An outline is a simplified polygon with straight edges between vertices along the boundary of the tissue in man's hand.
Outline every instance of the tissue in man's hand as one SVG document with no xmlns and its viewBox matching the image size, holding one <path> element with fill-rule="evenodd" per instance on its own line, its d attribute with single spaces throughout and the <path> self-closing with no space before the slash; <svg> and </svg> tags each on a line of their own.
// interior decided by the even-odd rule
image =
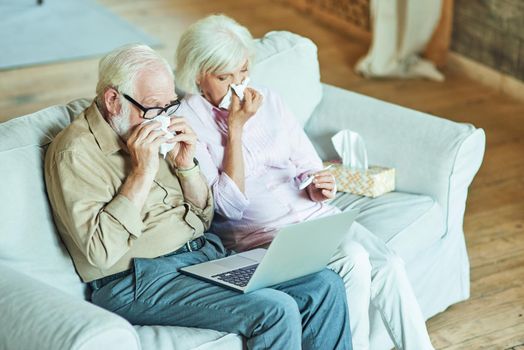
<svg viewBox="0 0 524 350">
<path fill-rule="evenodd" d="M 248 84 L 250 80 L 247 76 L 241 84 L 231 84 L 226 95 L 224 97 L 220 103 L 218 107 L 222 109 L 229 109 L 232 99 L 232 95 L 233 91 L 238 97 L 241 102 L 244 98 L 244 91 Z"/>
<path fill-rule="evenodd" d="M 337 190 L 370 197 L 375 197 L 394 190 L 395 186 L 395 169 L 378 166 L 368 166 L 367 153 L 363 140 L 358 133 L 348 130 L 343 130 L 332 137 L 333 144 L 342 161 L 338 160 L 325 162 L 324 165 L 333 164 L 331 171 L 335 177 L 337 184 Z"/>
<path fill-rule="evenodd" d="M 168 128 L 170 124 L 170 117 L 164 114 L 162 114 L 152 119 L 148 119 L 141 124 L 146 124 L 151 122 L 156 121 L 161 123 L 161 127 L 156 130 L 161 130 L 167 133 L 164 137 L 168 139 L 172 138 L 174 137 L 172 133 L 168 130 Z M 174 144 L 170 143 L 165 143 L 161 144 L 159 149 L 159 153 L 165 158 L 168 152 L 172 150 L 174 148 Z"/>
</svg>

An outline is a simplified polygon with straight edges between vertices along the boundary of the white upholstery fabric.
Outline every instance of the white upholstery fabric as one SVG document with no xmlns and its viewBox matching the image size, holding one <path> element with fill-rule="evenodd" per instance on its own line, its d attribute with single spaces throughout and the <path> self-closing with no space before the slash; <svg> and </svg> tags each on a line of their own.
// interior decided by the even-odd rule
<svg viewBox="0 0 524 350">
<path fill-rule="evenodd" d="M 421 251 L 425 250 L 439 240 L 444 233 L 443 216 L 439 204 L 429 196 L 395 192 L 391 192 L 376 198 L 363 197 L 341 192 L 332 203 L 343 210 L 351 208 L 359 208 L 361 213 L 357 216 L 356 220 L 381 239 L 401 257 L 405 262 L 409 262 Z"/>
<path fill-rule="evenodd" d="M 436 199 L 443 211 L 447 231 L 451 222 L 449 216 L 457 214 L 463 217 L 464 211 L 449 211 L 451 197 L 449 193 L 455 190 L 451 186 L 455 183 L 462 194 L 454 199 L 465 203 L 465 192 L 471 180 L 480 166 L 484 150 L 484 131 L 467 124 L 457 123 L 331 86 L 324 85 L 323 98 L 305 128 L 322 159 L 333 159 L 337 157 L 330 139 L 340 129 L 350 129 L 362 135 L 368 151 L 369 164 L 376 164 L 396 168 L 396 191 L 424 194 Z M 452 177 L 457 177 L 457 181 L 452 181 Z M 452 206 L 460 204 L 453 201 Z"/>
<path fill-rule="evenodd" d="M 332 159 L 336 157 L 330 138 L 338 131 L 346 128 L 356 131 L 362 135 L 368 149 L 370 163 L 396 167 L 396 191 L 423 195 L 435 204 L 418 220 L 387 242 L 406 262 L 406 269 L 424 316 L 428 318 L 444 310 L 449 306 L 469 297 L 469 264 L 463 232 L 463 219 L 468 188 L 481 164 L 485 147 L 485 132 L 468 124 L 457 123 L 405 108 L 324 84 L 323 98 L 305 127 L 322 159 Z M 380 350 L 390 349 L 392 345 L 378 312 L 371 307 L 370 312 L 371 325 L 370 348 Z M 375 212 L 364 219 L 369 225 L 376 220 L 374 229 L 379 236 L 385 227 Z M 427 235 L 429 240 L 440 234 L 440 239 L 432 242 L 418 239 Z M 442 228 L 437 221 L 437 211 L 441 212 Z M 430 203 L 423 201 L 422 206 L 413 212 L 417 212 Z M 375 200 L 368 201 L 373 205 Z M 421 234 L 420 229 L 427 231 Z"/>
<path fill-rule="evenodd" d="M 188 350 L 192 349 L 197 350 L 219 350 L 242 349 L 242 339 L 240 336 L 212 330 L 206 330 L 194 328 L 167 326 L 136 326 L 134 327 L 138 334 L 143 350 L 154 350 L 158 349 L 167 350 Z"/>
<path fill-rule="evenodd" d="M 250 76 L 254 84 L 263 85 L 269 87 L 280 95 L 302 125 L 304 125 L 322 98 L 322 85 L 320 81 L 320 74 L 317 56 L 317 47 L 311 40 L 289 32 L 280 31 L 267 33 L 263 38 L 257 40 L 256 47 L 256 62 Z"/>
<path fill-rule="evenodd" d="M 22 274 L 0 263 L 0 349 L 21 349 L 25 350 L 58 349 L 78 350 L 99 349 L 131 350 L 140 348 L 139 340 L 131 325 L 122 318 L 85 301 Z"/>
<path fill-rule="evenodd" d="M 7 265 L 76 296 L 83 297 L 85 288 L 76 274 L 71 260 L 55 229 L 43 178 L 43 160 L 45 147 L 60 130 L 69 123 L 70 117 L 68 110 L 75 114 L 82 108 L 76 103 L 68 107 L 51 107 L 34 114 L 9 121 L 0 125 L 0 163 L 4 169 L 0 186 L 0 241 L 0 263 Z"/>
</svg>

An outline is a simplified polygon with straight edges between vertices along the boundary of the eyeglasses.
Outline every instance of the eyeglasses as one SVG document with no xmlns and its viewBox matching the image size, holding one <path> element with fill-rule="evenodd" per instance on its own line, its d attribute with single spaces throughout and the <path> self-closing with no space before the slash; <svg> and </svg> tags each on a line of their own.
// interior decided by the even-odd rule
<svg viewBox="0 0 524 350">
<path fill-rule="evenodd" d="M 164 107 L 145 107 L 128 95 L 123 93 L 124 98 L 126 99 L 144 113 L 140 118 L 147 119 L 153 119 L 159 115 L 165 112 L 168 116 L 172 116 L 178 109 L 180 105 L 180 101 L 178 99 L 170 102 L 169 104 Z"/>
</svg>

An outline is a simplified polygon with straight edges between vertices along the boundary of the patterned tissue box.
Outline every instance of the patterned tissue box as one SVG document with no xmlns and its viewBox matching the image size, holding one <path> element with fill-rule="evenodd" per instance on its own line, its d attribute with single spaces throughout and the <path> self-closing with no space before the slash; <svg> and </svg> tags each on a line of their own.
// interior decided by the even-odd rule
<svg viewBox="0 0 524 350">
<path fill-rule="evenodd" d="M 378 166 L 370 166 L 365 172 L 349 168 L 344 167 L 340 161 L 329 161 L 324 162 L 324 166 L 333 164 L 330 170 L 335 177 L 337 185 L 337 191 L 347 192 L 374 198 L 395 189 L 395 170 L 396 169 Z"/>
</svg>

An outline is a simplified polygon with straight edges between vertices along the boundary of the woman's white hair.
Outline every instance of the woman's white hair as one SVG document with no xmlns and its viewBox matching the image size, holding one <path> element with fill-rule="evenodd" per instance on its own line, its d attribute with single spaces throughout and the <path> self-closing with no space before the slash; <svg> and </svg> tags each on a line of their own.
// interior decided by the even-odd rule
<svg viewBox="0 0 524 350">
<path fill-rule="evenodd" d="M 103 102 L 103 95 L 107 89 L 113 88 L 123 94 L 133 95 L 137 76 L 143 69 L 150 69 L 165 68 L 167 74 L 172 75 L 174 84 L 174 79 L 172 70 L 168 62 L 161 56 L 147 45 L 137 44 L 128 44 L 112 51 L 102 58 L 99 63 L 99 71 L 98 82 L 96 88 L 97 102 Z M 120 100 L 124 106 L 126 102 L 121 95 Z M 104 108 L 104 103 L 98 103 L 98 106 Z"/>
<path fill-rule="evenodd" d="M 182 35 L 176 51 L 176 81 L 177 87 L 189 93 L 199 93 L 197 79 L 204 74 L 221 74 L 233 71 L 242 65 L 247 58 L 249 66 L 254 61 L 254 41 L 248 29 L 225 15 L 211 15 L 192 24 Z"/>
</svg>

